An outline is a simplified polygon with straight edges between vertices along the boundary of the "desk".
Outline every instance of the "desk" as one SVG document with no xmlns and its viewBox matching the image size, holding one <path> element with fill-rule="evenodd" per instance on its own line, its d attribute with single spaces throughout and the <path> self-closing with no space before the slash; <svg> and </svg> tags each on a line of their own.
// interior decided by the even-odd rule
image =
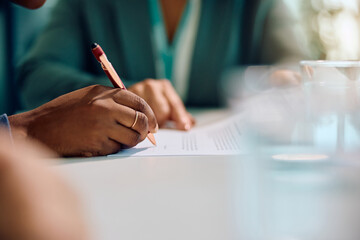
<svg viewBox="0 0 360 240">
<path fill-rule="evenodd" d="M 131 239 L 138 240 L 177 240 L 192 239 L 196 240 L 269 239 L 359 239 L 360 235 L 357 226 L 360 221 L 360 166 L 339 166 L 329 163 L 312 166 L 307 165 L 292 167 L 276 164 L 269 167 L 256 159 L 262 156 L 239 156 L 163 157 L 131 157 L 118 159 L 100 158 L 81 160 L 59 166 L 60 170 L 75 187 L 83 201 L 97 239 L 106 240 Z M 199 124 L 206 124 L 205 118 L 224 116 L 223 112 L 216 113 L 202 113 L 198 116 Z"/>
</svg>

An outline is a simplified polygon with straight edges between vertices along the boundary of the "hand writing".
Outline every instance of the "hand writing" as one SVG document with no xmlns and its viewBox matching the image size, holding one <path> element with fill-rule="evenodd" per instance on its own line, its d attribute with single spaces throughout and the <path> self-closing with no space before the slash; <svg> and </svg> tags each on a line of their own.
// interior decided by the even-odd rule
<svg viewBox="0 0 360 240">
<path fill-rule="evenodd" d="M 110 154 L 116 152 L 123 148 L 132 147 L 145 139 L 149 131 L 156 132 L 157 126 L 157 122 L 154 113 L 148 104 L 142 99 L 136 95 L 130 92 L 103 86 L 95 85 L 78 90 L 62 96 L 31 111 L 9 117 L 10 124 L 14 127 L 20 129 L 24 136 L 33 138 L 40 141 L 61 155 L 66 156 L 86 156 L 86 157 Z M 138 112 L 138 118 L 135 125 L 132 127 L 136 117 L 136 112 Z"/>
</svg>

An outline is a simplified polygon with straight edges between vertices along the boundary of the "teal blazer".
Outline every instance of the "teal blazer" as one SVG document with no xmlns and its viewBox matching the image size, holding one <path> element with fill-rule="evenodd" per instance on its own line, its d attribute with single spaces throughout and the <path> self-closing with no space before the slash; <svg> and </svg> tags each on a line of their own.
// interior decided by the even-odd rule
<svg viewBox="0 0 360 240">
<path fill-rule="evenodd" d="M 150 33 L 151 29 L 149 6 L 147 0 L 61 0 L 54 9 L 49 24 L 19 68 L 18 81 L 21 85 L 23 101 L 27 108 L 32 108 L 44 103 L 58 96 L 85 86 L 96 84 L 111 85 L 107 78 L 91 53 L 90 46 L 93 41 L 99 43 L 107 54 L 110 60 L 127 86 L 148 78 L 155 78 L 155 65 Z M 264 35 L 266 31 L 266 20 L 272 5 L 272 0 L 261 1 L 257 0 L 203 0 L 198 33 L 191 65 L 188 96 L 186 102 L 187 106 L 218 106 L 221 102 L 221 88 L 222 76 L 225 71 L 236 66 L 242 66 L 258 64 L 268 64 L 276 62 L 281 55 L 277 52 L 271 60 L 262 58 Z"/>
</svg>

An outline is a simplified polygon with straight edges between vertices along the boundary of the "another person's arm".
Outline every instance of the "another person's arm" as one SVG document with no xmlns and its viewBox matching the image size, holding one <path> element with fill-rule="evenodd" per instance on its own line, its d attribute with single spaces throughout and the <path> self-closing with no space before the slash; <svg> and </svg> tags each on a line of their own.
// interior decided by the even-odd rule
<svg viewBox="0 0 360 240">
<path fill-rule="evenodd" d="M 49 162 L 42 159 L 55 156 L 42 146 L 33 143 L 18 141 L 16 147 L 5 137 L 6 133 L 0 132 L 0 213 L 0 239 L 26 239 L 49 240 L 87 240 L 91 239 L 81 205 L 72 189 L 51 169 L 45 164 Z"/>
</svg>

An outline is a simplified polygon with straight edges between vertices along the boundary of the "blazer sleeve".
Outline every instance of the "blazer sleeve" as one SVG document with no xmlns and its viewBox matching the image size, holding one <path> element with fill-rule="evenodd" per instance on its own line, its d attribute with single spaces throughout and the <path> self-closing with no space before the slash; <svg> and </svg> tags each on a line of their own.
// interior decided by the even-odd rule
<svg viewBox="0 0 360 240">
<path fill-rule="evenodd" d="M 89 55 L 83 55 L 88 51 L 91 55 L 89 39 L 86 39 L 86 30 L 82 19 L 81 4 L 81 0 L 62 0 L 54 7 L 50 21 L 44 31 L 40 36 L 27 56 L 20 66 L 17 77 L 19 83 L 22 91 L 21 97 L 25 108 L 34 108 L 64 94 L 90 85 L 97 84 L 112 86 L 110 82 L 104 75 L 100 77 L 84 71 L 90 60 Z"/>
</svg>

